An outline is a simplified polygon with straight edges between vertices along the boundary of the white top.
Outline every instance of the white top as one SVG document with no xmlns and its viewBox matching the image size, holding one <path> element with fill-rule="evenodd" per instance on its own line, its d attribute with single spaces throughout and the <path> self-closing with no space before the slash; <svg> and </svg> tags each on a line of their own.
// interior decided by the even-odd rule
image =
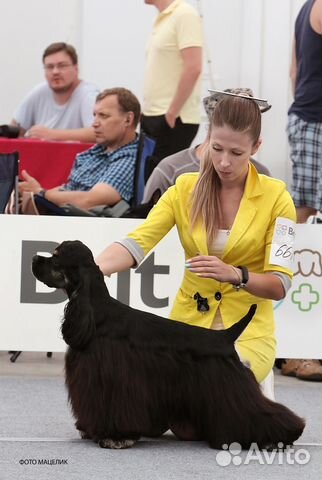
<svg viewBox="0 0 322 480">
<path fill-rule="evenodd" d="M 230 230 L 220 229 L 219 228 L 217 235 L 213 244 L 208 246 L 209 254 L 212 255 L 219 257 L 217 258 L 222 258 L 222 255 L 227 242 L 230 234 Z"/>
<path fill-rule="evenodd" d="M 99 90 L 97 86 L 91 83 L 81 81 L 66 104 L 62 105 L 58 105 L 54 100 L 53 92 L 46 82 L 40 84 L 33 88 L 18 107 L 14 113 L 13 118 L 23 129 L 27 130 L 36 125 L 41 125 L 53 129 L 77 129 L 91 126 L 93 121 L 93 109 Z"/>
</svg>

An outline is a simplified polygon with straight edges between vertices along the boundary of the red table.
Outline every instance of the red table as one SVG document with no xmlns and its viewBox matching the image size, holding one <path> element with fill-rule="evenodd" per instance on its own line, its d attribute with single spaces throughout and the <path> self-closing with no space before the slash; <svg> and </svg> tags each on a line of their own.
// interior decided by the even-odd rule
<svg viewBox="0 0 322 480">
<path fill-rule="evenodd" d="M 50 188 L 58 186 L 66 182 L 77 153 L 79 153 L 91 147 L 92 144 L 77 142 L 67 142 L 47 141 L 23 138 L 14 139 L 0 138 L 0 153 L 10 153 L 15 151 L 19 151 L 20 163 L 19 171 L 26 169 L 29 174 L 37 179 L 44 188 Z"/>
</svg>

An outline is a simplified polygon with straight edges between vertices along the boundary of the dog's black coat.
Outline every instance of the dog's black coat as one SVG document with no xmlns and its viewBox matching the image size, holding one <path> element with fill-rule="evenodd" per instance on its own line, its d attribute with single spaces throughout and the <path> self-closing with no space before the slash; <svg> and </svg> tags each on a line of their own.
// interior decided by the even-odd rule
<svg viewBox="0 0 322 480">
<path fill-rule="evenodd" d="M 261 448 L 275 446 L 280 442 L 289 446 L 301 435 L 305 422 L 284 406 L 269 400 L 262 393 L 253 373 L 241 363 L 234 347 L 234 342 L 246 327 L 254 314 L 256 306 L 252 306 L 244 318 L 227 330 L 217 331 L 191 326 L 131 308 L 110 297 L 101 272 L 95 263 L 91 251 L 79 241 L 68 241 L 62 243 L 50 258 L 34 256 L 32 268 L 34 275 L 48 286 L 65 289 L 70 300 L 65 308 L 62 330 L 63 338 L 69 346 L 65 359 L 66 383 L 77 428 L 81 431 L 83 436 L 98 441 L 102 447 L 123 448 L 130 446 L 141 436 L 158 436 L 170 428 L 182 438 L 193 438 L 207 441 L 212 448 L 222 448 L 223 444 L 240 443 L 243 448 L 249 448 L 254 441 Z"/>
</svg>

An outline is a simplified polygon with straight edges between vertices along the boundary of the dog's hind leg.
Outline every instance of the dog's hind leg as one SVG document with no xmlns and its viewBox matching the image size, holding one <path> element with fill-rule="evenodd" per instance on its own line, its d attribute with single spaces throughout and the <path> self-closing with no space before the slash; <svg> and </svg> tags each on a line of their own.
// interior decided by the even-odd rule
<svg viewBox="0 0 322 480">
<path fill-rule="evenodd" d="M 118 449 L 123 449 L 130 448 L 138 441 L 135 439 L 124 439 L 116 440 L 109 438 L 105 438 L 107 439 L 102 439 L 98 440 L 98 444 L 101 448 Z"/>
</svg>

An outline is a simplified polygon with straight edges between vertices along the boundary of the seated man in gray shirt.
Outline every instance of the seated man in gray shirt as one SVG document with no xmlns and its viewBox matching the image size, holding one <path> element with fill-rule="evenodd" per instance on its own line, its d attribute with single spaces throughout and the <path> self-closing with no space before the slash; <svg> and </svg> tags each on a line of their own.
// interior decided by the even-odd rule
<svg viewBox="0 0 322 480">
<path fill-rule="evenodd" d="M 143 203 L 148 203 L 153 196 L 153 204 L 172 184 L 173 186 L 178 176 L 184 173 L 199 171 L 200 162 L 208 147 L 208 139 L 206 138 L 202 144 L 183 150 L 165 158 L 156 166 L 148 180 L 144 190 Z M 204 106 L 209 120 L 216 105 L 216 97 L 211 95 L 204 99 Z M 269 170 L 258 161 L 251 159 L 258 172 L 270 176 Z M 245 93 L 249 96 L 253 96 L 250 89 L 227 89 L 228 92 L 239 94 Z"/>
<path fill-rule="evenodd" d="M 20 136 L 43 139 L 45 140 L 95 142 L 95 136 L 92 126 L 94 104 L 99 91 L 95 85 L 79 79 L 78 72 L 78 58 L 75 48 L 71 45 L 60 42 L 49 45 L 45 50 L 42 58 L 46 81 L 32 89 L 19 106 L 14 113 L 11 124 L 20 127 Z"/>
</svg>

